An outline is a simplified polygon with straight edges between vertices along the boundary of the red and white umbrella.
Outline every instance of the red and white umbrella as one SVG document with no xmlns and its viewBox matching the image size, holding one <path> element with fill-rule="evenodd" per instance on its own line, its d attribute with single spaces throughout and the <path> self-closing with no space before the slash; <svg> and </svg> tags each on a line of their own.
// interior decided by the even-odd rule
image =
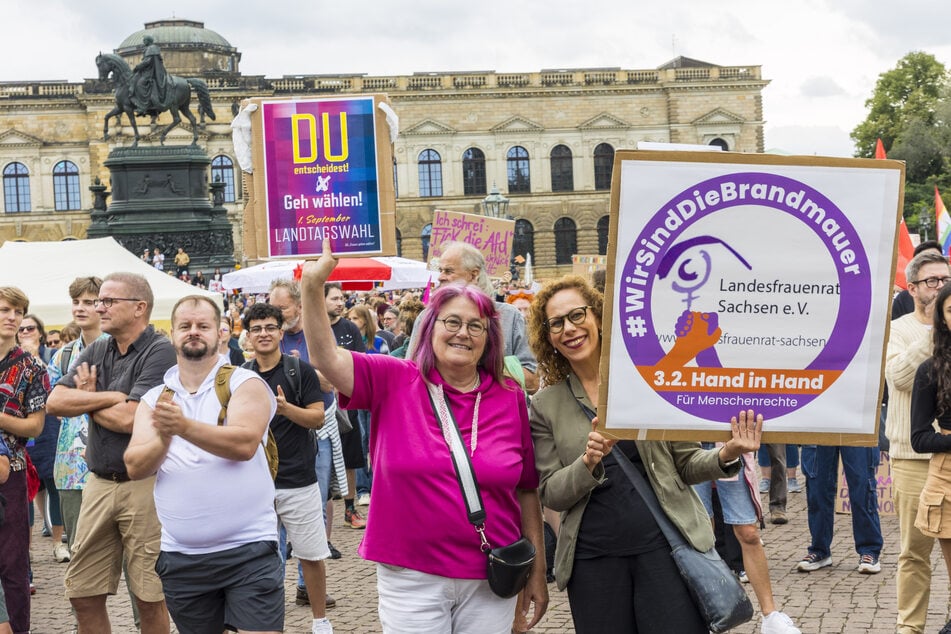
<svg viewBox="0 0 951 634">
<path fill-rule="evenodd" d="M 425 263 L 405 258 L 380 256 L 373 258 L 343 258 L 339 260 L 336 268 L 328 281 L 340 282 L 345 290 L 370 290 L 377 288 L 384 290 L 392 290 L 408 288 L 425 288 L 434 274 L 427 267 Z M 273 260 L 222 275 L 222 282 L 225 289 L 240 289 L 245 292 L 257 293 L 266 292 L 273 281 L 280 278 L 291 279 L 296 277 L 295 273 L 305 260 Z"/>
</svg>

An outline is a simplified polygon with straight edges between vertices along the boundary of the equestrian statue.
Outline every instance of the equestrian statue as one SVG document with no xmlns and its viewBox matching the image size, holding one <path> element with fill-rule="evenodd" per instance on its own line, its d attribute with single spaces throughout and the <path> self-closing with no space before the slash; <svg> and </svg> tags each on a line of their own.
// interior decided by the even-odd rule
<svg viewBox="0 0 951 634">
<path fill-rule="evenodd" d="M 110 76 L 115 84 L 115 106 L 104 118 L 103 140 L 108 140 L 109 118 L 116 117 L 116 125 L 121 124 L 121 114 L 125 113 L 133 128 L 135 139 L 131 147 L 137 147 L 140 137 L 134 117 L 150 116 L 154 125 L 159 113 L 168 111 L 174 120 L 160 133 L 160 143 L 164 145 L 164 141 L 169 131 L 181 123 L 180 113 L 191 122 L 193 134 L 192 146 L 197 144 L 199 125 L 189 108 L 192 88 L 197 93 L 200 122 L 204 126 L 206 116 L 215 119 L 208 86 L 201 79 L 172 76 L 166 72 L 160 50 L 151 36 L 145 36 L 142 41 L 146 45 L 142 61 L 133 69 L 118 55 L 100 53 L 96 59 L 100 80 L 107 80 Z"/>
</svg>

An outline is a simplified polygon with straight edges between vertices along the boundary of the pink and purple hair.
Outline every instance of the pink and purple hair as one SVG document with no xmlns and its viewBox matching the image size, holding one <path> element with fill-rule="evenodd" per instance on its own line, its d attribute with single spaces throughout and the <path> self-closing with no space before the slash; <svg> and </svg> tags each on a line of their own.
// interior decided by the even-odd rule
<svg viewBox="0 0 951 634">
<path fill-rule="evenodd" d="M 481 317 L 487 319 L 486 344 L 478 366 L 488 371 L 499 384 L 505 386 L 506 382 L 503 377 L 504 361 L 504 349 L 502 329 L 495 302 L 477 286 L 457 284 L 444 284 L 435 291 L 419 325 L 419 339 L 414 357 L 423 377 L 427 376 L 431 368 L 435 367 L 436 360 L 432 343 L 433 330 L 442 310 L 448 302 L 460 297 L 467 299 L 475 305 Z"/>
</svg>

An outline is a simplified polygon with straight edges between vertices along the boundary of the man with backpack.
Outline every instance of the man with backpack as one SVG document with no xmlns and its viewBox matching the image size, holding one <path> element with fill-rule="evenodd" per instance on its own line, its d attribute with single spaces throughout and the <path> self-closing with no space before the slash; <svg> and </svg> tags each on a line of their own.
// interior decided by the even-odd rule
<svg viewBox="0 0 951 634">
<path fill-rule="evenodd" d="M 137 409 L 132 435 L 124 457 L 128 476 L 136 481 L 157 474 L 154 489 L 155 506 L 161 525 L 161 548 L 155 568 L 161 580 L 169 613 L 181 632 L 221 632 L 227 628 L 267 633 L 284 631 L 283 563 L 277 549 L 277 519 L 274 508 L 274 487 L 266 447 L 268 423 L 278 407 L 266 383 L 256 373 L 229 365 L 217 352 L 220 309 L 206 296 L 187 296 L 176 303 L 171 316 L 172 336 L 177 363 L 165 373 L 163 383 L 145 393 Z"/>
<path fill-rule="evenodd" d="M 54 556 L 58 562 L 68 562 L 75 537 L 82 499 L 82 491 L 87 480 L 88 470 L 85 458 L 90 418 L 88 412 L 73 416 L 60 417 L 61 423 L 55 456 L 53 474 L 59 497 L 67 543 L 54 545 Z M 55 353 L 48 367 L 48 373 L 53 387 L 74 367 L 84 349 L 101 337 L 108 337 L 101 330 L 100 316 L 95 309 L 102 280 L 94 275 L 75 278 L 68 288 L 71 299 L 71 317 L 81 330 L 80 337 L 66 344 Z"/>
<path fill-rule="evenodd" d="M 321 508 L 322 502 L 315 466 L 317 445 L 313 433 L 324 424 L 325 404 L 329 407 L 333 402 L 333 395 L 321 390 L 316 370 L 298 357 L 280 352 L 283 335 L 283 311 L 272 304 L 256 303 L 249 308 L 243 319 L 243 327 L 247 331 L 255 354 L 253 360 L 243 366 L 256 372 L 267 382 L 277 399 L 277 411 L 269 425 L 276 441 L 279 458 L 276 480 L 275 505 L 278 517 L 287 532 L 287 537 L 300 561 L 307 595 L 312 609 L 314 634 L 328 634 L 333 631 L 325 617 L 326 603 L 326 573 L 324 560 L 330 556 Z"/>
</svg>

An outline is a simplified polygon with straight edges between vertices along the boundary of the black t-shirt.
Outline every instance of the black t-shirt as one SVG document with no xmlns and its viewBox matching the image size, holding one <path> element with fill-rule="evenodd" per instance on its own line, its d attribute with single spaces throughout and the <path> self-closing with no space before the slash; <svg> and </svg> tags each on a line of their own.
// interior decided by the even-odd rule
<svg viewBox="0 0 951 634">
<path fill-rule="evenodd" d="M 607 556 L 629 556 L 669 547 L 667 542 L 649 509 L 627 476 L 623 472 L 612 454 L 617 451 L 623 451 L 647 481 L 646 471 L 634 441 L 618 441 L 610 455 L 604 457 L 605 481 L 593 490 L 586 507 L 578 533 L 575 558 L 588 559 Z"/>
<path fill-rule="evenodd" d="M 298 488 L 314 484 L 317 480 L 315 467 L 316 451 L 316 441 L 311 430 L 303 427 L 281 415 L 276 414 L 269 424 L 278 447 L 279 463 L 275 486 L 279 489 Z M 297 402 L 296 394 L 293 385 L 284 372 L 284 365 L 281 361 L 272 369 L 262 372 L 255 361 L 251 366 L 269 385 L 273 393 L 277 395 L 277 386 L 280 385 L 289 403 L 302 407 L 321 401 L 327 406 L 327 397 L 332 401 L 333 395 L 325 393 L 321 390 L 315 369 L 305 362 L 300 362 L 301 386 L 301 402 Z"/>
<path fill-rule="evenodd" d="M 365 353 L 366 347 L 360 329 L 351 321 L 342 317 L 331 326 L 338 346 L 351 351 Z"/>
</svg>

